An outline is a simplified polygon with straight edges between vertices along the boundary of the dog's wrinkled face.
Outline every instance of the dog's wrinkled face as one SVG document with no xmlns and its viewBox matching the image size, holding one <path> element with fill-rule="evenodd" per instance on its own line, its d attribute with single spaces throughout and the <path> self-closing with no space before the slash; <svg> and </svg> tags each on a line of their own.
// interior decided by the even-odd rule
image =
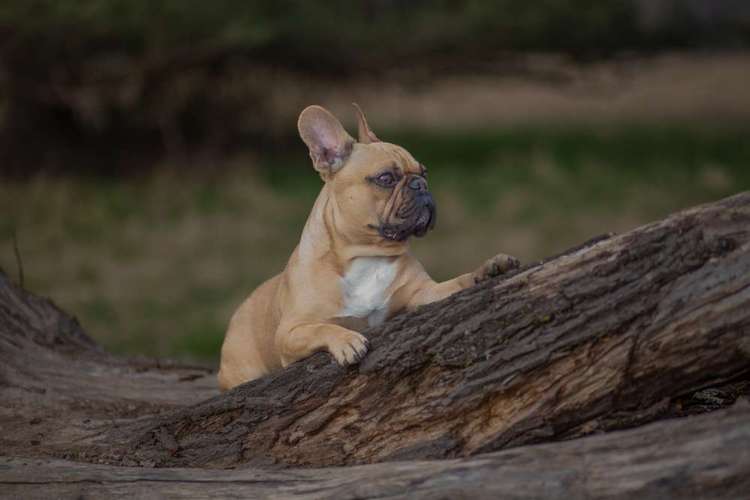
<svg viewBox="0 0 750 500">
<path fill-rule="evenodd" d="M 434 201 L 428 190 L 425 167 L 419 163 L 403 148 L 389 143 L 378 142 L 369 144 L 356 144 L 349 160 L 341 171 L 329 181 L 331 190 L 343 212 L 349 215 L 360 224 L 377 232 L 379 236 L 387 240 L 401 242 L 413 235 L 419 237 L 423 236 L 434 226 L 436 214 Z"/>
<path fill-rule="evenodd" d="M 353 239 L 373 241 L 377 239 L 389 244 L 405 242 L 411 236 L 421 237 L 434 226 L 436 218 L 435 204 L 428 190 L 425 167 L 418 162 L 403 147 L 379 141 L 369 129 L 363 115 L 359 114 L 360 125 L 359 142 L 355 142 L 332 115 L 318 106 L 308 108 L 301 114 L 299 125 L 301 136 L 308 145 L 313 163 L 325 181 L 335 204 L 339 220 L 335 221 L 337 229 Z"/>
</svg>

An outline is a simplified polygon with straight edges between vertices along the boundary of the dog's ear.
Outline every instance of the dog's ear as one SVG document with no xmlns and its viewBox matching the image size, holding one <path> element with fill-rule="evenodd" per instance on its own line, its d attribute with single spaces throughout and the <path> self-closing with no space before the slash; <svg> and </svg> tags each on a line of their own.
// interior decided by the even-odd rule
<svg viewBox="0 0 750 500">
<path fill-rule="evenodd" d="M 369 144 L 373 142 L 381 142 L 377 137 L 370 129 L 364 114 L 360 106 L 356 103 L 352 103 L 355 109 L 357 115 L 358 127 L 358 142 L 365 144 Z"/>
<path fill-rule="evenodd" d="M 321 175 L 325 181 L 343 167 L 351 154 L 354 143 L 354 139 L 347 133 L 339 121 L 328 111 L 321 106 L 313 105 L 304 109 L 299 117 L 298 128 L 300 136 L 308 147 L 313 166 Z"/>
</svg>

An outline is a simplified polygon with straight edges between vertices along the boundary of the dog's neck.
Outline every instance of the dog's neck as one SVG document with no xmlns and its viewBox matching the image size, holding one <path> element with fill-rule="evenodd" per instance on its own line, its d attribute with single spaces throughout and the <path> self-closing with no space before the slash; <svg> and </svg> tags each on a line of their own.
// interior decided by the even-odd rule
<svg viewBox="0 0 750 500">
<path fill-rule="evenodd" d="M 326 255 L 333 256 L 337 261 L 339 267 L 344 268 L 354 259 L 360 257 L 393 257 L 401 255 L 408 251 L 408 242 L 393 242 L 385 240 L 372 228 L 362 227 L 360 231 L 350 229 L 346 231 L 337 230 L 338 225 L 344 224 L 344 216 L 340 211 L 335 199 L 330 191 L 329 185 L 325 184 L 319 194 L 303 230 L 299 246 L 299 256 L 303 259 L 318 259 Z"/>
</svg>

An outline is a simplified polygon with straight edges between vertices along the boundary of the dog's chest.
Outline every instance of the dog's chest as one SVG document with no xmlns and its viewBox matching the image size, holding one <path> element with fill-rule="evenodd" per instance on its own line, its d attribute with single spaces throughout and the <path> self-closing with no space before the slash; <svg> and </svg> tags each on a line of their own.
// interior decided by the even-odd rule
<svg viewBox="0 0 750 500">
<path fill-rule="evenodd" d="M 372 326 L 382 323 L 387 315 L 390 296 L 390 287 L 396 275 L 397 265 L 394 259 L 385 257 L 360 257 L 354 259 L 341 282 L 343 301 L 343 309 L 338 316 L 345 317 L 350 316 L 367 319 L 368 325 Z"/>
</svg>

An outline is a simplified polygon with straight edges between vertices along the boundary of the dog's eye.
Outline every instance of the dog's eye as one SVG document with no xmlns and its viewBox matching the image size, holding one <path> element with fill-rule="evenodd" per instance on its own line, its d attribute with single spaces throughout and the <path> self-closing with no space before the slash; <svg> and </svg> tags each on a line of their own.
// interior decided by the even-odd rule
<svg viewBox="0 0 750 500">
<path fill-rule="evenodd" d="M 375 180 L 380 185 L 385 187 L 389 187 L 394 185 L 396 181 L 395 177 L 391 172 L 386 172 L 377 176 Z"/>
</svg>

